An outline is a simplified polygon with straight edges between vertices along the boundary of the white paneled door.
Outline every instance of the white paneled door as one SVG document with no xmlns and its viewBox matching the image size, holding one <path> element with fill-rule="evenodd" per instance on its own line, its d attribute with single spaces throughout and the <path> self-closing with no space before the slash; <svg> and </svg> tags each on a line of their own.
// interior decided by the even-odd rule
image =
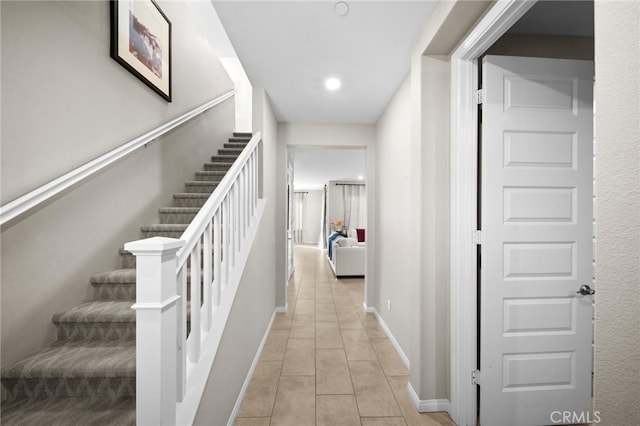
<svg viewBox="0 0 640 426">
<path fill-rule="evenodd" d="M 591 406 L 592 327 L 592 298 L 587 287 L 591 283 L 592 241 L 592 221 L 593 63 L 584 61 L 511 57 L 485 56 L 483 65 L 481 226 L 482 230 L 480 360 L 480 421 L 483 426 L 564 424 L 588 418 Z"/>
</svg>

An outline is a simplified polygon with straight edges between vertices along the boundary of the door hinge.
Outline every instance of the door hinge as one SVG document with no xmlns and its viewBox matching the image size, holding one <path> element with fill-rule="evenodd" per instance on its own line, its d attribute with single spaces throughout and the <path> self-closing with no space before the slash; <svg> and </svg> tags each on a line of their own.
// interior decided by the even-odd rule
<svg viewBox="0 0 640 426">
<path fill-rule="evenodd" d="M 480 370 L 476 370 L 472 372 L 472 384 L 475 385 L 479 385 L 481 384 L 480 377 Z"/>
<path fill-rule="evenodd" d="M 483 104 L 485 96 L 485 90 L 483 89 L 479 89 L 474 92 L 474 102 L 477 104 Z"/>
<path fill-rule="evenodd" d="M 474 232 L 473 230 L 472 239 L 474 244 L 481 245 L 483 241 L 482 240 L 482 231 L 480 230 L 475 230 Z"/>
</svg>

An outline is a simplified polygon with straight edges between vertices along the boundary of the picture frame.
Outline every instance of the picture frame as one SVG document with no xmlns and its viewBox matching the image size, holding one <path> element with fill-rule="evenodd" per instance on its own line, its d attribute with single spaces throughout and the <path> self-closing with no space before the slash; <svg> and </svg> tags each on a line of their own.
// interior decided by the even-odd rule
<svg viewBox="0 0 640 426">
<path fill-rule="evenodd" d="M 167 17 L 154 0 L 111 0 L 111 57 L 167 101 L 171 102 L 172 98 L 171 29 L 171 23 Z"/>
</svg>

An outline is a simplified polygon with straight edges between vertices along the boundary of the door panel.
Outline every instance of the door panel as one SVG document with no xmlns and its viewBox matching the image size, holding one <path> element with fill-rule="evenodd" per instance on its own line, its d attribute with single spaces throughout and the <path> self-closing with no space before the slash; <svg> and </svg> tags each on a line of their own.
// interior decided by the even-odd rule
<svg viewBox="0 0 640 426">
<path fill-rule="evenodd" d="M 592 322 L 592 296 L 576 294 L 582 284 L 591 284 L 592 240 L 592 113 L 593 63 L 584 61 L 488 56 L 483 61 L 483 87 L 486 93 L 482 114 L 482 242 L 481 298 L 480 421 L 483 426 L 552 424 L 551 414 L 555 411 L 589 412 L 591 406 Z"/>
</svg>

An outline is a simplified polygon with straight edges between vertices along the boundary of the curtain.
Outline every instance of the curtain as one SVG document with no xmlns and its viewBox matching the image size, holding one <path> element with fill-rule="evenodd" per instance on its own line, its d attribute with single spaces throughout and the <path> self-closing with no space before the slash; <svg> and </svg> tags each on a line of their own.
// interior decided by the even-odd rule
<svg viewBox="0 0 640 426">
<path fill-rule="evenodd" d="M 303 192 L 294 192 L 293 196 L 293 237 L 295 243 L 302 243 L 304 240 L 306 212 L 307 193 Z"/>
<path fill-rule="evenodd" d="M 344 220 L 347 230 L 358 228 L 366 228 L 366 187 L 363 185 L 343 185 L 343 192 L 344 214 Z"/>
</svg>

